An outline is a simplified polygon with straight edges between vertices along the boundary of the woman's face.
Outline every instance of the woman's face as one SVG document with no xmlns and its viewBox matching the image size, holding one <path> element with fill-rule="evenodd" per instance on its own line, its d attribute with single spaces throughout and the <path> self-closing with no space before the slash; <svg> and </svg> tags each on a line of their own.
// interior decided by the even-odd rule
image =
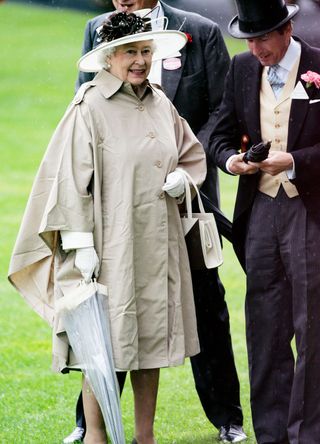
<svg viewBox="0 0 320 444">
<path fill-rule="evenodd" d="M 123 81 L 126 81 L 135 86 L 141 85 L 146 79 L 150 71 L 152 59 L 152 41 L 142 41 L 140 42 L 135 42 L 117 47 L 116 51 L 107 59 L 110 65 L 109 72 Z"/>
</svg>

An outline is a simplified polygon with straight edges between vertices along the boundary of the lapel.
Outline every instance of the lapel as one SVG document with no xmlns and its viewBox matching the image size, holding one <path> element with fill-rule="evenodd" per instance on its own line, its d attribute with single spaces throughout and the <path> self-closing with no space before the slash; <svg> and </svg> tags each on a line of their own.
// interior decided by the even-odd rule
<svg viewBox="0 0 320 444">
<path fill-rule="evenodd" d="M 260 109 L 260 92 L 262 72 L 262 65 L 254 58 L 252 58 L 252 62 L 245 67 L 242 95 L 242 101 L 244 114 L 248 129 L 248 132 L 251 139 L 251 143 L 259 143 L 261 140 Z"/>
<path fill-rule="evenodd" d="M 103 14 L 95 18 L 90 22 L 88 23 L 92 23 L 92 27 L 90 33 L 92 40 L 93 38 L 93 42 L 92 49 L 93 49 L 97 46 L 98 46 L 100 42 L 97 41 L 98 37 L 97 29 L 102 26 L 103 22 L 112 14 L 112 12 L 108 12 Z"/>
<path fill-rule="evenodd" d="M 287 150 L 291 152 L 299 135 L 303 128 L 309 107 L 309 99 L 301 100 L 293 99 L 292 101 L 290 115 L 288 134 L 288 145 Z M 310 47 L 304 43 L 305 42 L 300 41 L 301 45 L 301 57 L 296 80 L 295 85 L 301 80 L 301 75 L 309 70 L 313 66 L 312 61 L 312 57 L 310 53 Z"/>
<path fill-rule="evenodd" d="M 182 75 L 183 70 L 186 60 L 186 46 L 180 50 L 181 54 L 181 67 L 177 69 L 173 70 L 168 70 L 164 69 L 162 63 L 162 86 L 166 94 L 171 101 L 173 101 Z M 164 14 L 168 19 L 168 28 L 166 29 L 180 30 L 184 33 L 184 29 L 188 23 L 183 23 L 183 17 L 175 13 L 175 10 L 164 3 L 161 2 L 163 8 Z"/>
</svg>

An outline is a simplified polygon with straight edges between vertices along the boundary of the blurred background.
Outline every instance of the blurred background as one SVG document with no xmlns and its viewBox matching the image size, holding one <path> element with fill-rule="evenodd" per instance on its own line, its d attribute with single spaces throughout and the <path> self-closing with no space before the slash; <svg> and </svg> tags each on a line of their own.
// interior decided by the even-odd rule
<svg viewBox="0 0 320 444">
<path fill-rule="evenodd" d="M 219 24 L 225 34 L 227 31 L 227 26 L 230 20 L 236 13 L 235 5 L 233 0 L 165 0 L 166 3 L 172 6 L 183 10 L 196 12 L 210 18 Z M 314 46 L 320 46 L 320 26 L 318 25 L 320 18 L 320 0 L 287 0 L 287 4 L 298 4 L 301 10 L 294 20 L 294 26 L 295 34 L 302 38 Z M 100 13 L 113 10 L 112 0 L 9 0 L 9 2 L 13 1 L 31 4 L 41 4 L 57 8 L 70 8 L 95 12 Z"/>
</svg>

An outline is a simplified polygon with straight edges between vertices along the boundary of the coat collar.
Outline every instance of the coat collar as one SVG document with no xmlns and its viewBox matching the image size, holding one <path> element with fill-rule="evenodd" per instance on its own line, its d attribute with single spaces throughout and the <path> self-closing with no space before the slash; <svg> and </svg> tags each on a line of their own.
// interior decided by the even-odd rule
<svg viewBox="0 0 320 444">
<path fill-rule="evenodd" d="M 113 96 L 113 95 L 119 91 L 123 84 L 123 81 L 109 73 L 109 72 L 105 70 L 101 70 L 94 78 L 90 83 L 94 86 L 97 86 L 102 95 L 107 99 L 108 99 Z"/>
<path fill-rule="evenodd" d="M 135 93 L 130 83 L 121 81 L 122 80 L 105 70 L 101 70 L 90 83 L 93 86 L 97 86 L 97 87 L 101 93 L 106 99 L 110 99 L 116 93 L 121 90 L 135 97 L 139 97 Z M 145 86 L 145 90 L 142 98 L 147 94 L 153 90 L 153 88 L 147 80 Z"/>
</svg>

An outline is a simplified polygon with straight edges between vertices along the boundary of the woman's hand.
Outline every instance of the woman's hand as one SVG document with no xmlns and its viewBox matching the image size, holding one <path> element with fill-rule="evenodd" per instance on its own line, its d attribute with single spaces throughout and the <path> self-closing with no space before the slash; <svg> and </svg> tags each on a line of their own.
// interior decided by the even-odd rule
<svg viewBox="0 0 320 444">
<path fill-rule="evenodd" d="M 100 264 L 99 259 L 96 252 L 94 247 L 87 247 L 81 248 L 76 249 L 75 262 L 75 266 L 81 273 L 86 283 L 89 283 L 92 278 L 93 274 L 97 277 L 99 273 Z"/>
<path fill-rule="evenodd" d="M 185 184 L 183 175 L 184 174 L 179 171 L 175 170 L 177 171 L 172 172 L 167 175 L 166 181 L 163 187 L 162 188 L 163 191 L 167 192 L 168 195 L 175 198 L 179 197 L 184 193 L 185 189 Z"/>
<path fill-rule="evenodd" d="M 94 243 L 93 234 L 90 232 L 78 232 L 66 231 L 62 230 L 60 232 L 62 243 L 62 248 L 67 252 L 71 250 L 76 250 L 75 259 L 75 266 L 81 273 L 86 283 L 90 281 L 93 275 L 98 276 L 100 266 L 98 257 L 94 247 Z"/>
</svg>

